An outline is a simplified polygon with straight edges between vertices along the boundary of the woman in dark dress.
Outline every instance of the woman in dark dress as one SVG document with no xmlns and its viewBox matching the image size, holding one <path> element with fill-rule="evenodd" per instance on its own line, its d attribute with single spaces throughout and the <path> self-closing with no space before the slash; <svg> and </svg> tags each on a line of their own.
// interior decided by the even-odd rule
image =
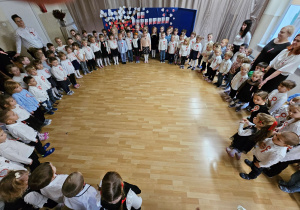
<svg viewBox="0 0 300 210">
<path fill-rule="evenodd" d="M 256 67 L 257 64 L 261 62 L 267 62 L 265 63 L 269 64 L 271 60 L 272 60 L 283 50 L 292 44 L 288 41 L 288 37 L 290 37 L 294 32 L 294 26 L 289 25 L 284 27 L 283 27 L 278 34 L 278 37 L 272 40 L 267 44 L 253 61 L 252 63 L 253 63 L 250 71 L 254 71 Z"/>
</svg>

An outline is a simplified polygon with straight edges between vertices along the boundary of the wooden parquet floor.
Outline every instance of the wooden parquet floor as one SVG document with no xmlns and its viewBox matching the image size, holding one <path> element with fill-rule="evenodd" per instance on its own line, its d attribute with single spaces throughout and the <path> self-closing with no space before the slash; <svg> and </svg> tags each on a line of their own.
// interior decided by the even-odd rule
<svg viewBox="0 0 300 210">
<path fill-rule="evenodd" d="M 87 183 L 96 186 L 107 171 L 118 171 L 125 181 L 138 185 L 142 191 L 143 204 L 142 208 L 147 210 L 160 209 L 189 209 L 194 210 L 197 206 L 202 210 L 223 209 L 233 210 L 240 204 L 248 210 L 255 209 L 299 209 L 299 194 L 288 194 L 280 191 L 277 186 L 278 177 L 267 178 L 263 175 L 252 181 L 247 181 L 240 178 L 238 173 L 244 171 L 249 172 L 249 168 L 242 162 L 245 157 L 251 158 L 251 153 L 237 161 L 228 157 L 225 148 L 229 143 L 229 137 L 237 131 L 239 121 L 245 113 L 240 114 L 228 108 L 226 103 L 221 100 L 218 90 L 213 86 L 204 82 L 197 73 L 186 69 L 181 70 L 173 65 L 161 64 L 157 61 L 150 60 L 150 64 L 130 64 L 106 67 L 102 70 L 98 70 L 78 81 L 81 86 L 73 96 L 64 96 L 58 107 L 56 114 L 50 117 L 53 121 L 51 125 L 43 129 L 51 133 L 49 141 L 56 149 L 55 153 L 41 161 L 51 161 L 57 168 L 58 173 L 68 174 L 74 171 L 82 172 Z M 288 179 L 293 172 L 294 168 L 289 168 L 281 174 L 281 178 Z"/>
</svg>

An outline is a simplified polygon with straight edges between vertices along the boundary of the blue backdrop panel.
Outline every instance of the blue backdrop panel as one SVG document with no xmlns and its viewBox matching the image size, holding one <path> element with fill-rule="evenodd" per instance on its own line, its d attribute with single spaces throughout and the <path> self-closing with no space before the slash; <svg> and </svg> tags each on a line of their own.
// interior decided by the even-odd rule
<svg viewBox="0 0 300 210">
<path fill-rule="evenodd" d="M 148 25 L 149 29 L 151 34 L 151 28 L 155 25 L 158 29 L 162 26 L 166 27 L 172 26 L 179 29 L 179 34 L 182 29 L 187 29 L 187 36 L 190 36 L 190 33 L 193 31 L 194 27 L 197 10 L 188 9 L 182 8 L 166 7 L 168 8 L 141 8 L 139 13 L 144 13 L 144 18 L 140 15 L 136 14 L 134 15 L 135 21 L 135 25 L 138 19 L 140 22 L 143 18 L 145 26 L 145 20 L 148 20 Z M 105 29 L 110 29 L 114 23 L 121 22 L 118 20 L 108 20 L 106 16 L 102 18 Z M 134 29 L 134 26 L 131 19 L 121 18 L 126 21 L 124 24 L 126 26 L 130 26 Z M 169 18 L 169 21 L 164 23 L 158 23 L 158 18 L 165 19 Z M 129 10 L 126 8 L 124 9 L 125 13 L 124 16 L 126 16 Z M 118 12 L 119 8 L 117 9 L 111 9 L 112 12 Z M 156 24 L 153 24 L 153 18 L 156 18 Z M 102 10 L 107 14 L 109 10 Z M 120 15 L 113 15 L 107 17 L 114 17 Z M 149 21 L 152 18 L 152 25 Z M 134 9 L 130 10 L 133 11 Z"/>
</svg>

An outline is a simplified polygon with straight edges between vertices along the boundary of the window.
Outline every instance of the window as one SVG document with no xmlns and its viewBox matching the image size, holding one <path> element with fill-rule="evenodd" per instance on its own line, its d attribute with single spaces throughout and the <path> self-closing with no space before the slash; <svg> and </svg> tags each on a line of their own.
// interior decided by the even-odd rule
<svg viewBox="0 0 300 210">
<path fill-rule="evenodd" d="M 289 36 L 289 41 L 292 42 L 293 38 L 298 34 L 300 33 L 300 5 L 292 5 L 294 4 L 290 5 L 282 18 L 279 24 L 270 37 L 267 41 L 267 43 L 273 39 L 277 37 L 278 34 L 282 27 L 289 25 L 291 25 L 295 26 L 295 30 L 294 34 L 290 37 Z"/>
</svg>

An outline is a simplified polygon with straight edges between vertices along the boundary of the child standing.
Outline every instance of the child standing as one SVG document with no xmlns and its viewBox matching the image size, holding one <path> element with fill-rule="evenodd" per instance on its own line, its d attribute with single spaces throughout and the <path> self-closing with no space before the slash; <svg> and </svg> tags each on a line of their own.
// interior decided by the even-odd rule
<svg viewBox="0 0 300 210">
<path fill-rule="evenodd" d="M 108 45 L 109 50 L 109 54 L 111 54 L 113 58 L 114 62 L 114 65 L 118 65 L 119 64 L 118 59 L 118 45 L 113 33 L 112 32 L 109 36 Z"/>
<path fill-rule="evenodd" d="M 179 35 L 178 34 L 179 32 L 178 28 L 175 28 L 173 32 L 173 33 L 175 37 L 175 41 L 178 42 L 179 40 Z"/>
<path fill-rule="evenodd" d="M 77 79 L 78 77 L 78 79 L 83 77 L 80 73 L 79 68 L 80 70 L 80 64 L 78 59 L 74 53 L 71 47 L 67 46 L 66 49 L 67 53 L 67 57 L 71 62 L 75 70 L 75 75 Z"/>
<path fill-rule="evenodd" d="M 118 50 L 121 55 L 122 64 L 126 64 L 126 53 L 128 49 L 126 41 L 124 40 L 122 35 L 123 34 L 119 33 L 118 38 L 119 39 L 117 43 L 118 45 Z"/>
<path fill-rule="evenodd" d="M 206 81 L 211 82 L 213 82 L 215 76 L 219 66 L 220 66 L 220 65 L 222 61 L 221 53 L 221 49 L 219 48 L 217 48 L 214 52 L 215 57 L 213 59 L 209 60 L 209 63 L 211 63 L 209 67 L 209 68 Z"/>
<path fill-rule="evenodd" d="M 135 57 L 136 63 L 140 63 L 140 41 L 138 37 L 138 33 L 136 31 L 133 35 L 132 46 Z"/>
<path fill-rule="evenodd" d="M 75 55 L 80 62 L 81 67 L 83 72 L 84 72 L 84 75 L 88 74 L 86 73 L 91 73 L 88 68 L 87 65 L 86 60 L 87 62 L 85 52 L 83 49 L 80 49 L 78 43 L 73 43 L 72 45 L 74 52 Z"/>
<path fill-rule="evenodd" d="M 196 64 L 196 60 L 199 58 L 200 54 L 201 50 L 202 52 L 202 46 L 201 42 L 203 38 L 204 37 L 202 37 L 198 35 L 195 39 L 196 40 L 194 44 L 190 45 L 191 47 L 191 54 L 190 59 L 191 61 L 192 59 L 191 64 L 188 68 L 188 69 L 191 68 L 191 70 L 195 70 Z"/>
<path fill-rule="evenodd" d="M 106 29 L 102 29 L 103 37 L 104 41 L 108 41 L 109 37 L 108 39 L 107 33 L 107 30 Z M 99 34 L 99 38 L 102 38 L 100 36 Z"/>
<path fill-rule="evenodd" d="M 82 49 L 82 39 L 79 33 L 78 32 L 75 36 L 75 43 L 77 43 L 80 49 L 81 47 Z"/>
<path fill-rule="evenodd" d="M 245 50 L 247 49 L 248 45 L 246 44 L 242 44 L 240 47 L 239 51 L 235 53 L 232 59 L 232 62 L 236 62 L 235 61 L 238 55 L 243 54 L 245 58 L 246 56 Z"/>
<path fill-rule="evenodd" d="M 21 73 L 19 68 L 15 65 L 13 64 L 9 64 L 8 66 L 7 64 L 7 68 L 6 66 L 8 72 L 13 75 L 13 78 L 12 79 L 20 84 L 22 87 L 23 88 L 27 89 L 29 87 L 25 84 L 27 83 L 24 83 L 23 78 L 29 75 L 26 74 L 28 73 Z"/>
<path fill-rule="evenodd" d="M 239 69 L 242 64 L 242 62 L 245 57 L 245 55 L 241 54 L 239 55 L 238 55 L 236 60 L 232 65 L 230 70 L 229 71 L 228 77 L 226 83 L 225 87 L 223 88 L 225 89 L 229 88 L 231 81 L 236 73 Z"/>
<path fill-rule="evenodd" d="M 224 57 L 226 52 L 227 46 L 227 45 L 229 41 L 228 39 L 223 39 L 220 44 L 221 46 L 222 55 L 221 56 L 223 60 Z"/>
<path fill-rule="evenodd" d="M 161 26 L 160 29 L 159 35 L 159 39 L 163 38 L 162 37 L 162 34 L 166 32 L 163 30 L 165 30 L 164 26 Z"/>
<path fill-rule="evenodd" d="M 125 39 L 128 49 L 127 53 L 128 55 L 128 60 L 129 62 L 133 62 L 133 55 L 132 44 L 132 40 L 133 38 L 131 36 L 131 31 L 128 30 L 127 33 L 127 37 Z"/>
<path fill-rule="evenodd" d="M 165 56 L 167 49 L 168 43 L 165 37 L 165 32 L 162 32 L 161 35 L 161 39 L 160 37 L 158 48 L 160 55 L 160 61 L 161 63 L 165 63 Z"/>
<path fill-rule="evenodd" d="M 84 178 L 80 172 L 73 172 L 68 176 L 63 184 L 62 189 L 64 203 L 68 208 L 73 209 L 99 210 L 100 206 L 101 205 L 97 205 L 98 200 L 100 200 L 100 195 L 95 188 L 84 182 Z"/>
<path fill-rule="evenodd" d="M 85 40 L 83 40 L 82 43 L 82 49 L 85 53 L 85 56 L 87 61 L 87 65 L 92 73 L 93 70 L 97 70 L 96 65 L 95 56 L 91 48 L 87 45 L 89 43 Z"/>
<path fill-rule="evenodd" d="M 68 95 L 73 95 L 74 92 L 70 90 L 68 86 L 69 84 L 69 80 L 67 78 L 67 74 L 63 69 L 61 65 L 59 65 L 58 60 L 56 58 L 52 58 L 51 57 L 50 62 L 52 66 L 52 67 L 51 71 L 54 76 L 55 77 L 58 84 L 67 94 Z"/>
<path fill-rule="evenodd" d="M 212 40 L 213 40 L 213 34 L 211 33 L 210 32 L 207 36 L 207 40 L 204 40 L 204 42 L 202 50 L 206 50 L 207 49 L 207 45 L 209 44 L 213 45 L 214 44 Z M 200 56 L 198 60 L 198 64 L 197 68 L 201 68 L 201 66 L 200 66 L 202 58 L 202 56 Z M 203 69 L 205 70 L 205 68 L 202 68 Z M 203 54 L 203 51 L 202 52 Z"/>
<path fill-rule="evenodd" d="M 173 34 L 171 37 L 171 40 L 168 45 L 168 50 L 167 50 L 169 53 L 169 64 L 172 64 L 174 60 L 174 58 L 177 48 L 177 42 L 175 41 L 175 37 Z"/>
<path fill-rule="evenodd" d="M 141 41 L 141 50 L 144 55 L 145 61 L 145 63 L 148 63 L 149 58 L 149 54 L 151 50 L 151 41 L 149 37 L 148 36 L 148 32 L 147 30 L 143 30 L 143 38 L 142 36 L 140 43 Z"/>
<path fill-rule="evenodd" d="M 232 141 L 230 146 L 226 148 L 226 151 L 230 157 L 234 157 L 235 155 L 238 160 L 241 158 L 241 153 L 245 153 L 246 154 L 254 147 L 256 143 L 260 142 L 267 138 L 271 136 L 277 124 L 275 119 L 271 116 L 264 113 L 260 113 L 255 117 L 254 117 L 253 121 L 254 127 L 247 119 L 243 119 L 240 123 L 239 126 L 238 131 L 235 135 L 231 137 Z"/>
<path fill-rule="evenodd" d="M 50 102 L 49 97 L 45 89 L 40 85 L 38 85 L 36 81 L 33 77 L 29 76 L 24 78 L 24 82 L 29 86 L 29 91 L 37 100 L 45 109 L 48 114 L 52 115 L 55 113 L 52 111 L 56 111 L 58 109 L 52 107 L 52 103 Z"/>
<path fill-rule="evenodd" d="M 180 34 L 179 39 L 177 42 L 177 48 L 174 61 L 175 61 L 174 64 L 177 65 L 177 64 L 180 65 L 179 53 L 181 45 L 184 41 L 184 37 L 185 36 L 181 35 Z"/>
<path fill-rule="evenodd" d="M 296 87 L 296 83 L 294 81 L 290 80 L 283 80 L 278 87 L 279 88 L 274 90 L 269 94 L 268 99 L 268 106 L 270 114 L 272 115 L 272 113 L 279 109 L 287 100 L 288 94 L 287 96 L 287 92 Z"/>
<path fill-rule="evenodd" d="M 58 58 L 59 57 L 61 61 L 61 65 L 66 73 L 67 73 L 67 76 L 70 81 L 73 85 L 74 88 L 79 88 L 80 86 L 77 82 L 75 76 L 75 69 L 70 60 L 68 59 L 67 58 L 65 54 L 61 52 L 58 54 Z"/>
<path fill-rule="evenodd" d="M 61 40 L 58 36 L 57 38 L 56 36 L 55 41 L 57 43 L 58 47 L 56 49 L 57 52 L 62 52 L 66 54 L 67 54 L 66 50 L 65 49 L 66 45 L 63 45 Z"/>
<path fill-rule="evenodd" d="M 266 103 L 267 98 L 268 94 L 268 93 L 264 91 L 260 91 L 255 93 L 254 92 L 253 101 L 255 105 L 253 109 L 252 108 L 250 117 L 246 118 L 251 122 L 253 122 L 254 117 L 256 117 L 258 113 L 264 113 L 269 114 L 268 109 Z"/>
<path fill-rule="evenodd" d="M 156 56 L 156 52 L 158 48 L 158 44 L 159 40 L 157 33 L 157 27 L 153 26 L 152 28 L 151 39 L 151 48 L 152 58 L 155 58 Z"/>
<path fill-rule="evenodd" d="M 92 50 L 95 56 L 96 61 L 99 68 L 103 68 L 103 65 L 101 57 L 102 57 L 101 53 L 101 49 L 98 40 L 96 43 L 96 36 L 95 38 L 94 36 L 90 38 L 90 43 L 91 41 L 90 47 Z"/>
<path fill-rule="evenodd" d="M 115 209 L 140 209 L 142 204 L 142 198 L 136 195 L 141 193 L 141 190 L 136 186 L 123 181 L 120 175 L 116 172 L 107 172 L 100 183 L 99 188 L 100 188 L 101 198 L 101 206 L 106 209 L 110 210 Z"/>
<path fill-rule="evenodd" d="M 215 83 L 213 84 L 216 85 L 218 87 L 220 87 L 222 85 L 224 76 L 228 73 L 232 65 L 232 63 L 230 59 L 232 57 L 233 53 L 230 51 L 225 53 L 224 58 L 221 63 L 218 70 L 219 74 L 218 72 L 218 81 Z M 204 66 L 203 63 L 202 66 Z"/>
<path fill-rule="evenodd" d="M 202 53 L 200 57 L 202 57 L 202 61 L 201 59 L 202 65 L 199 71 L 197 72 L 200 73 L 201 73 L 206 70 L 207 65 L 209 57 L 213 54 L 213 44 L 209 43 L 210 44 L 207 44 L 206 48 Z"/>
<path fill-rule="evenodd" d="M 109 51 L 108 45 L 107 44 L 107 40 L 106 42 L 103 35 L 99 35 L 100 43 L 99 42 L 100 46 L 100 47 L 102 55 L 105 65 L 105 66 L 110 65 L 111 65 L 110 62 L 108 55 Z"/>
<path fill-rule="evenodd" d="M 287 149 L 292 146 L 299 144 L 299 139 L 298 135 L 292 132 L 285 132 L 281 133 L 278 133 L 271 138 L 268 138 L 264 140 L 264 144 L 261 148 L 257 146 L 253 151 L 253 161 L 249 161 L 248 159 L 245 159 L 245 163 L 250 167 L 252 171 L 248 174 L 244 173 L 240 173 L 240 176 L 244 179 L 248 180 L 257 178 L 262 172 L 264 169 L 269 167 L 277 163 L 285 157 L 287 152 Z"/>
<path fill-rule="evenodd" d="M 185 62 L 189 55 L 190 51 L 189 39 L 187 37 L 182 44 L 180 48 L 179 55 L 180 59 L 181 57 L 181 62 L 180 69 L 184 69 L 184 66 Z"/>
</svg>

